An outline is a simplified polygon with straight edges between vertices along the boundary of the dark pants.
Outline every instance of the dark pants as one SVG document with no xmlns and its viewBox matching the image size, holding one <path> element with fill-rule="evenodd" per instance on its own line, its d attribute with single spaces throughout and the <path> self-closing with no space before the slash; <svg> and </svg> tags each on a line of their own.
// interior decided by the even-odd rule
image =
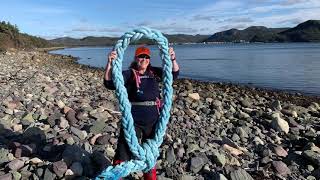
<svg viewBox="0 0 320 180">
<path fill-rule="evenodd" d="M 124 132 L 122 128 L 121 128 L 116 151 L 115 158 L 113 159 L 123 161 L 128 161 L 132 159 L 133 157 L 128 145 L 125 139 Z M 135 124 L 135 127 L 136 135 L 140 144 L 141 144 L 147 140 L 145 139 L 152 139 L 154 136 L 155 132 L 155 128 L 156 124 L 154 124 L 150 126 L 143 126 Z"/>
<path fill-rule="evenodd" d="M 113 164 L 115 165 L 119 164 L 124 161 L 128 161 L 132 159 L 134 157 L 133 156 L 126 141 L 124 136 L 124 132 L 122 128 L 121 128 L 119 137 L 115 156 Z M 154 136 L 155 132 L 155 128 L 156 124 L 154 124 L 150 126 L 143 126 L 135 124 L 135 127 L 136 135 L 140 144 L 141 144 L 147 140 L 145 139 L 152 139 Z M 156 180 L 156 168 L 154 167 L 153 169 L 148 172 L 143 174 L 144 180 Z"/>
</svg>

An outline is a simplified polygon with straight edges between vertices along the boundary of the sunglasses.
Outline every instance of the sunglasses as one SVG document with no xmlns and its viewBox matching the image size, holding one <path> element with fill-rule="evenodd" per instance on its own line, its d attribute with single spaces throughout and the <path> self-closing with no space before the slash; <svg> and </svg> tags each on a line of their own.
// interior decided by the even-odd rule
<svg viewBox="0 0 320 180">
<path fill-rule="evenodd" d="M 150 59 L 150 56 L 149 56 L 145 54 L 142 54 L 136 57 L 143 59 L 141 58 Z"/>
</svg>

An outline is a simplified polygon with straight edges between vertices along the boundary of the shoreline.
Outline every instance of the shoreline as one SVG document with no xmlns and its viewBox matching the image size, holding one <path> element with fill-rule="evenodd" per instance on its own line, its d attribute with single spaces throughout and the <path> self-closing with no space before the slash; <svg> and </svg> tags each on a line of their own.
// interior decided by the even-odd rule
<svg viewBox="0 0 320 180">
<path fill-rule="evenodd" d="M 287 100 L 289 100 L 289 98 L 298 97 L 299 100 L 294 100 L 293 102 L 297 103 L 298 102 L 303 105 L 307 104 L 308 101 L 312 101 L 316 102 L 320 104 L 320 95 L 296 91 L 292 91 L 273 88 L 268 88 L 255 86 L 251 84 L 245 84 L 229 82 L 213 82 L 209 80 L 203 80 L 188 78 L 178 78 L 177 81 L 189 80 L 195 82 L 209 84 L 213 84 L 218 85 L 222 87 L 238 87 L 249 90 L 249 91 L 252 90 L 259 94 L 268 93 L 275 94 L 273 93 L 279 94 L 279 95 Z M 48 51 L 46 53 L 59 56 L 67 56 L 73 59 L 75 64 L 81 67 L 84 67 L 104 72 L 104 68 L 100 68 L 91 66 L 89 65 L 81 64 L 78 62 L 79 58 L 71 55 L 64 55 L 60 54 L 52 53 Z M 304 99 L 308 99 L 306 101 L 302 100 Z"/>
<path fill-rule="evenodd" d="M 215 177 L 226 178 L 232 180 L 244 176 L 248 179 L 315 179 L 320 178 L 320 162 L 316 160 L 320 155 L 320 97 L 282 92 L 231 84 L 206 82 L 188 79 L 179 79 L 173 83 L 174 91 L 173 104 L 170 120 L 157 163 L 157 171 L 159 179 L 209 179 Z M 18 176 L 28 180 L 34 176 L 39 179 L 63 179 L 92 178 L 112 163 L 117 145 L 121 117 L 115 93 L 105 88 L 102 81 L 103 75 L 103 69 L 79 64 L 74 57 L 65 55 L 57 55 L 35 51 L 9 51 L 0 56 L 0 133 L 0 179 Z M 131 175 L 131 179 L 140 179 L 142 174 L 136 173 Z"/>
</svg>

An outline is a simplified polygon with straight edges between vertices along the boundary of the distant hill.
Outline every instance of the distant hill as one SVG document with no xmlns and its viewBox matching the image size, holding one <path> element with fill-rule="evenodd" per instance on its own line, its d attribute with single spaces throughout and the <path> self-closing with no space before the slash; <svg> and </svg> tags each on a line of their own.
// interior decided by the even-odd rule
<svg viewBox="0 0 320 180">
<path fill-rule="evenodd" d="M 214 34 L 203 42 L 320 42 L 320 20 L 310 20 L 305 22 L 293 28 L 269 28 L 262 26 L 252 26 L 245 29 L 244 30 L 232 29 L 225 31 L 219 32 Z"/>
<path fill-rule="evenodd" d="M 48 41 L 44 39 L 26 34 L 22 33 L 20 33 L 18 27 L 15 25 L 9 24 L 11 23 L 4 21 L 0 22 L 0 49 L 4 50 L 8 48 L 17 48 L 22 49 L 20 48 L 28 49 L 42 47 L 49 47 L 53 45 Z"/>
<path fill-rule="evenodd" d="M 309 20 L 305 22 L 300 24 L 295 27 L 282 32 L 279 34 L 285 36 L 286 40 L 285 38 L 286 41 L 297 42 L 320 42 L 320 20 Z"/>
<path fill-rule="evenodd" d="M 277 41 L 278 36 L 278 32 L 279 33 L 288 29 L 290 28 L 269 28 L 262 26 L 252 26 L 243 30 L 233 29 L 216 33 L 211 36 L 203 42 L 253 42 L 251 41 L 260 42 L 272 42 Z"/>
<path fill-rule="evenodd" d="M 78 39 L 67 37 L 50 40 L 50 42 L 57 45 L 72 46 L 105 46 L 114 45 L 119 38 L 117 37 L 95 37 L 90 36 L 80 39 Z M 163 35 L 167 37 L 169 42 L 178 44 L 183 43 L 198 43 L 203 41 L 209 37 L 209 35 L 191 35 L 179 34 L 171 35 L 165 34 Z M 139 43 L 150 44 L 154 44 L 154 42 L 150 40 L 146 39 L 143 39 L 139 40 Z"/>
<path fill-rule="evenodd" d="M 51 43 L 59 45 L 68 46 L 102 46 L 113 45 L 118 39 L 119 38 L 107 37 L 97 37 L 90 36 L 83 38 L 79 39 L 67 37 L 59 38 L 51 40 L 49 40 Z"/>
</svg>

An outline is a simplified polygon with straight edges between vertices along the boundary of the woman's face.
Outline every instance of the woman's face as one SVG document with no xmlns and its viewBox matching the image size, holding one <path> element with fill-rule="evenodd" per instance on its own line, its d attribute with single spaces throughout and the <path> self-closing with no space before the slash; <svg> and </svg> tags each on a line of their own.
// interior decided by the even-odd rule
<svg viewBox="0 0 320 180">
<path fill-rule="evenodd" d="M 146 70 L 150 62 L 150 57 L 147 55 L 141 54 L 143 55 L 140 55 L 137 57 L 136 58 L 137 63 L 139 71 L 140 70 Z"/>
</svg>

